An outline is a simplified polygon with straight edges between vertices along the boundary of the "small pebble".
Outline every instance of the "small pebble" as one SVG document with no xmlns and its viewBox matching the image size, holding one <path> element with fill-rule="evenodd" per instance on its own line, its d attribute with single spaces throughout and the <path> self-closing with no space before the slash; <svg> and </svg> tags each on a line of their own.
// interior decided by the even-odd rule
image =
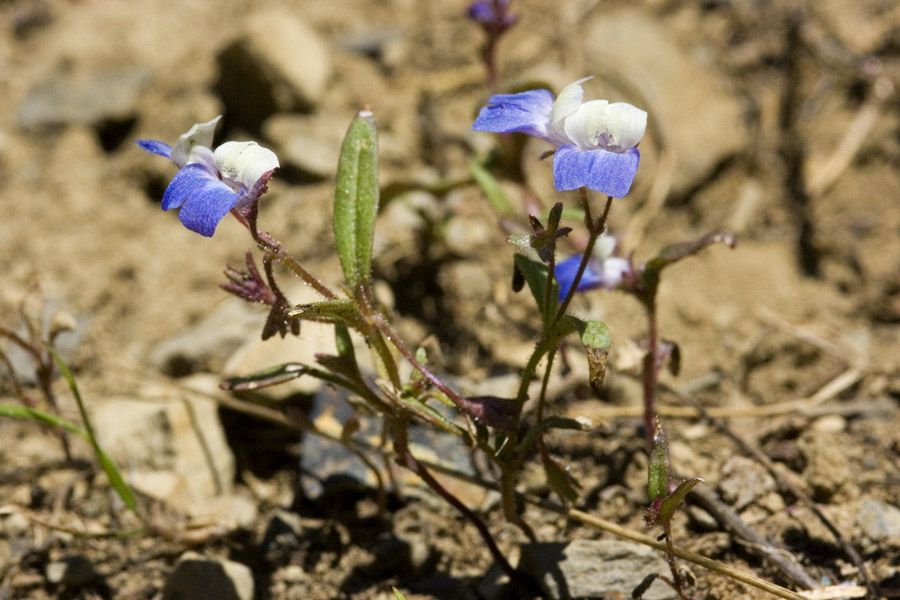
<svg viewBox="0 0 900 600">
<path fill-rule="evenodd" d="M 97 576 L 92 563 L 89 559 L 80 555 L 74 555 L 49 563 L 45 570 L 45 575 L 48 582 L 52 584 L 58 584 L 71 589 L 79 588 L 93 581 Z"/>
</svg>

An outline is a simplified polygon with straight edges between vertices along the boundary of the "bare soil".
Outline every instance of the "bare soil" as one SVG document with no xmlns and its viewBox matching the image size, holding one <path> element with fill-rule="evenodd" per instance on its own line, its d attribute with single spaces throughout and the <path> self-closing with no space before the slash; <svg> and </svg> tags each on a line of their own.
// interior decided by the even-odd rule
<svg viewBox="0 0 900 600">
<path fill-rule="evenodd" d="M 612 206 L 611 227 L 640 261 L 664 246 L 726 227 L 739 237 L 735 250 L 716 245 L 666 272 L 659 302 L 661 334 L 681 347 L 681 373 L 663 376 L 660 402 L 678 471 L 703 478 L 751 527 L 788 553 L 818 582 L 864 584 L 856 565 L 798 495 L 738 477 L 759 468 L 723 429 L 757 449 L 832 522 L 886 597 L 900 597 L 900 538 L 873 539 L 857 518 L 869 499 L 897 505 L 900 491 L 900 191 L 900 9 L 885 0 L 645 2 L 512 1 L 519 22 L 499 44 L 500 85 L 539 79 L 557 88 L 588 74 L 587 97 L 612 97 L 648 108 L 651 115 L 640 172 L 630 195 Z M 89 405 L 137 395 L 148 385 L 180 385 L 173 375 L 222 372 L 223 359 L 198 360 L 181 372 L 163 371 L 149 359 L 154 348 L 201 321 L 223 303 L 222 268 L 242 263 L 251 239 L 228 217 L 211 240 L 189 233 L 158 205 L 173 166 L 136 148 L 133 139 L 173 140 L 191 125 L 223 112 L 216 58 L 257 4 L 249 1 L 8 0 L 0 4 L 0 203 L 0 326 L 21 327 L 17 306 L 39 286 L 50 304 L 75 316 L 80 332 L 66 354 Z M 192 535 L 184 515 L 156 499 L 140 497 L 154 527 L 124 535 L 142 524 L 115 501 L 86 444 L 72 439 L 74 461 L 66 461 L 56 433 L 33 422 L 0 419 L 0 504 L 6 526 L 0 540 L 0 598 L 156 598 L 181 553 L 190 548 L 247 564 L 253 570 L 257 598 L 389 598 L 392 584 L 412 599 L 474 597 L 492 562 L 476 531 L 447 506 L 423 493 L 408 493 L 379 515 L 374 490 L 365 488 L 311 501 L 297 494 L 297 434 L 229 412 L 224 418 L 238 463 L 236 487 L 257 501 L 254 523 Z M 465 17 L 466 2 L 284 0 L 277 5 L 300 16 L 326 40 L 333 66 L 326 91 L 307 118 L 339 139 L 356 110 L 369 104 L 379 120 L 382 184 L 467 177 L 466 160 L 496 140 L 470 131 L 473 116 L 488 95 L 479 53 L 483 32 Z M 387 204 L 379 220 L 376 263 L 380 292 L 398 311 L 398 328 L 412 345 L 429 338 L 438 368 L 468 390 L 517 373 L 532 346 L 537 317 L 527 297 L 509 290 L 513 252 L 503 228 L 481 191 L 470 184 L 439 196 L 422 192 Z M 582 484 L 581 508 L 640 531 L 647 499 L 636 353 L 646 325 L 634 299 L 597 290 L 577 299 L 573 312 L 605 320 L 614 334 L 610 373 L 599 397 L 583 381 L 560 372 L 551 387 L 553 411 L 595 419 L 595 432 L 553 436 L 552 449 Z M 260 222 L 331 285 L 340 282 L 329 234 L 333 180 L 293 169 L 276 176 L 264 201 Z M 21 113 L 35 87 L 55 78 L 139 67 L 150 77 L 122 119 L 112 123 L 69 120 L 52 127 L 24 128 Z M 699 513 L 676 519 L 676 543 L 791 588 L 784 575 Z M 577 196 L 553 191 L 542 143 L 526 149 L 532 204 L 514 183 L 503 183 L 522 224 L 534 205 L 545 211 L 557 200 L 576 208 Z M 299 512 L 304 526 L 300 546 L 272 556 L 257 551 L 263 530 L 278 507 Z M 102 578 L 70 590 L 46 582 L 46 564 L 70 554 L 88 557 Z M 542 540 L 590 539 L 608 535 L 530 506 L 525 513 Z M 697 597 L 721 599 L 770 596 L 693 566 Z M 488 520 L 503 549 L 514 559 L 524 536 L 490 511 Z M 253 138 L 281 150 L 228 114 L 216 140 Z M 685 416 L 672 407 L 695 401 L 712 413 L 713 422 Z M 80 422 L 63 380 L 56 381 L 63 416 Z M 0 396 L 5 404 L 18 404 L 7 371 L 0 365 Z M 635 30 L 599 35 L 607 23 L 637 22 Z M 547 496 L 536 475 L 525 479 L 523 490 Z M 26 515 L 25 535 L 11 531 L 10 515 Z M 704 93 L 686 105 L 666 104 L 696 88 Z M 658 73 L 655 63 L 692 66 L 691 71 Z M 662 35 L 685 60 L 663 55 Z M 585 237 L 577 232 L 565 243 L 572 252 Z M 625 47 L 632 34 L 643 51 Z"/>
</svg>

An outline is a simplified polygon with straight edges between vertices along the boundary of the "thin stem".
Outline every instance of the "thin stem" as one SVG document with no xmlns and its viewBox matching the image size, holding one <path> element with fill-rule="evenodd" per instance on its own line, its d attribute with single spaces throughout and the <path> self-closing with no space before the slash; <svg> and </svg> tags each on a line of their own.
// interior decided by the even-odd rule
<svg viewBox="0 0 900 600">
<path fill-rule="evenodd" d="M 648 448 L 652 449 L 654 424 L 656 415 L 655 410 L 655 399 L 660 362 L 658 358 L 658 330 L 655 300 L 647 307 L 648 329 L 648 346 L 647 353 L 644 358 L 643 367 L 644 424 L 648 444 Z"/>
<path fill-rule="evenodd" d="M 429 487 L 473 524 L 481 536 L 493 558 L 509 578 L 514 582 L 522 582 L 522 576 L 513 568 L 497 545 L 487 526 L 482 519 L 438 482 L 425 466 L 410 452 L 408 438 L 408 418 L 401 417 L 395 421 L 392 428 L 395 453 L 402 464 L 417 474 Z"/>
<path fill-rule="evenodd" d="M 233 209 L 232 213 L 249 231 L 254 240 L 261 249 L 270 254 L 277 260 L 287 266 L 293 273 L 327 299 L 334 299 L 338 297 L 319 280 L 303 268 L 297 260 L 285 250 L 284 246 L 269 234 L 259 230 L 257 226 L 258 202 L 254 202 L 245 217 Z"/>
<path fill-rule="evenodd" d="M 462 409 L 466 406 L 462 398 L 415 358 L 415 356 L 392 330 L 383 316 L 376 314 L 374 320 L 375 326 L 394 346 L 413 367 L 423 375 L 427 381 L 444 394 L 458 407 Z"/>
<path fill-rule="evenodd" d="M 592 222 L 589 199 L 585 188 L 580 188 L 582 203 L 585 213 L 585 221 L 589 234 L 588 242 L 582 257 L 579 267 L 566 295 L 558 309 L 554 320 L 554 324 L 560 320 L 565 314 L 568 307 L 572 300 L 589 261 L 597 238 L 601 235 L 605 228 L 613 197 L 608 196 L 604 210 L 601 216 L 596 222 Z"/>
<path fill-rule="evenodd" d="M 556 349 L 552 349 L 547 356 L 547 364 L 542 382 L 541 388 L 536 411 L 536 420 L 539 424 L 543 419 L 543 411 L 545 402 L 546 394 L 548 388 L 552 365 L 556 353 Z"/>
</svg>

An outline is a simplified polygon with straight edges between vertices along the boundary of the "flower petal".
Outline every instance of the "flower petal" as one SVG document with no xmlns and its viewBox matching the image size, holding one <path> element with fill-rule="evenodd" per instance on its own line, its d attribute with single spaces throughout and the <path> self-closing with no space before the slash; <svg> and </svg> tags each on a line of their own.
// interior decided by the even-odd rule
<svg viewBox="0 0 900 600">
<path fill-rule="evenodd" d="M 607 113 L 607 130 L 609 134 L 609 149 L 623 149 L 635 147 L 645 133 L 648 113 L 627 103 L 613 103 L 608 106 Z"/>
<path fill-rule="evenodd" d="M 250 190 L 265 174 L 280 166 L 276 155 L 272 151 L 260 146 L 255 142 L 226 142 L 215 149 L 214 156 L 215 166 L 225 178 L 241 183 L 246 190 Z"/>
<path fill-rule="evenodd" d="M 179 137 L 178 141 L 172 149 L 171 158 L 180 168 L 192 163 L 203 163 L 209 166 L 212 164 L 205 162 L 206 157 L 203 148 L 207 151 L 211 148 L 215 129 L 218 122 L 221 118 L 221 114 L 210 121 L 193 125 L 189 131 Z"/>
<path fill-rule="evenodd" d="M 154 140 L 137 140 L 136 142 L 141 148 L 150 153 L 159 155 L 167 158 L 171 158 L 172 147 L 165 143 Z"/>
<path fill-rule="evenodd" d="M 186 199 L 179 212 L 179 220 L 190 230 L 207 237 L 211 237 L 220 221 L 231 209 L 240 196 L 221 182 L 212 182 L 196 191 Z"/>
<path fill-rule="evenodd" d="M 627 103 L 616 103 L 610 104 L 604 100 L 595 100 L 583 104 L 565 122 L 565 134 L 582 149 L 592 149 L 601 148 L 619 152 L 635 146 L 644 135 L 647 121 L 647 113 Z"/>
<path fill-rule="evenodd" d="M 556 124 L 575 112 L 581 104 L 583 96 L 583 89 L 581 84 L 593 78 L 591 77 L 586 77 L 570 84 L 564 88 L 554 102 L 550 115 L 550 120 L 551 124 Z"/>
<path fill-rule="evenodd" d="M 583 255 L 575 255 L 563 260 L 556 264 L 554 273 L 558 284 L 559 292 L 559 300 L 562 301 L 567 295 L 577 273 Z M 575 292 L 581 292 L 596 288 L 601 286 L 603 278 L 600 266 L 594 260 L 590 260 L 584 272 L 577 288 Z"/>
<path fill-rule="evenodd" d="M 603 288 L 611 290 L 618 286 L 623 280 L 625 274 L 631 271 L 631 266 L 627 259 L 616 257 L 612 257 L 602 261 L 590 259 L 575 292 L 583 292 L 598 288 Z M 559 289 L 559 301 L 563 300 L 567 294 L 573 282 L 583 255 L 575 255 L 557 263 L 555 273 Z"/>
<path fill-rule="evenodd" d="M 619 257 L 610 257 L 602 262 L 602 273 L 600 285 L 607 289 L 612 289 L 618 286 L 623 280 L 625 274 L 631 272 L 631 265 L 627 259 Z"/>
<path fill-rule="evenodd" d="M 617 240 L 614 236 L 603 233 L 596 240 L 592 254 L 592 258 L 601 262 L 613 256 L 617 244 Z"/>
<path fill-rule="evenodd" d="M 162 199 L 161 208 L 165 211 L 179 207 L 198 189 L 207 185 L 212 181 L 218 180 L 200 164 L 191 164 L 180 169 L 173 178 L 165 191 Z"/>
<path fill-rule="evenodd" d="M 495 12 L 489 0 L 477 0 L 470 5 L 468 11 L 469 17 L 481 23 L 491 23 L 495 17 Z"/>
<path fill-rule="evenodd" d="M 610 152 L 602 149 L 588 150 L 581 150 L 570 144 L 559 147 L 554 156 L 554 185 L 558 191 L 570 190 L 586 187 L 614 197 L 623 197 L 628 193 L 637 171 L 640 157 L 638 150 L 633 148 L 623 153 Z"/>
<path fill-rule="evenodd" d="M 164 193 L 162 204 L 163 211 L 181 207 L 179 218 L 187 228 L 208 237 L 212 235 L 217 224 L 238 200 L 239 195 L 200 164 L 188 164 L 178 171 Z"/>
<path fill-rule="evenodd" d="M 586 150 L 607 146 L 608 111 L 609 103 L 605 100 L 593 100 L 580 105 L 577 110 L 566 119 L 564 126 L 566 135 L 580 148 Z"/>
<path fill-rule="evenodd" d="M 515 94 L 496 94 L 489 99 L 486 107 L 482 108 L 473 126 L 473 130 L 499 133 L 514 132 L 519 132 L 545 139 L 548 131 L 550 113 L 553 107 L 554 97 L 550 91 L 543 89 L 538 89 Z"/>
</svg>

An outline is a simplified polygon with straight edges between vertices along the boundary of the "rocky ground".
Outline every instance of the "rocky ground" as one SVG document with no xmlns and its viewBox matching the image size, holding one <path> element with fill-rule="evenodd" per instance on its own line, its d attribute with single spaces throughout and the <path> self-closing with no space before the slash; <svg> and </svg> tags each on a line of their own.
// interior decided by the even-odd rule
<svg viewBox="0 0 900 600">
<path fill-rule="evenodd" d="M 137 492 L 141 517 L 123 508 L 82 439 L 70 438 L 70 460 L 56 431 L 31 421 L 0 418 L 0 598 L 390 598 L 393 584 L 411 599 L 511 597 L 474 528 L 405 475 L 383 510 L 367 470 L 334 443 L 298 431 L 303 414 L 332 432 L 348 417 L 346 399 L 302 379 L 260 398 L 235 398 L 218 389 L 220 379 L 288 360 L 306 360 L 332 342 L 328 327 L 305 326 L 300 338 L 258 340 L 266 313 L 220 291 L 225 264 L 240 265 L 252 244 L 240 224 L 227 218 L 210 240 L 187 231 L 158 204 L 175 168 L 132 143 L 146 138 L 172 142 L 192 124 L 225 114 L 216 139 L 254 139 L 277 152 L 282 164 L 264 200 L 260 223 L 330 285 L 341 282 L 329 224 L 338 146 L 354 113 L 368 104 L 378 121 L 384 205 L 378 221 L 375 264 L 379 296 L 397 311 L 397 328 L 409 343 L 429 346 L 435 367 L 466 394 L 512 395 L 538 326 L 529 298 L 509 290 L 512 256 L 503 228 L 559 201 L 575 208 L 577 196 L 554 191 L 544 143 L 531 140 L 525 150 L 532 199 L 514 182 L 501 182 L 515 214 L 503 223 L 475 184 L 440 191 L 440 182 L 468 179 L 467 162 L 496 144 L 495 136 L 471 132 L 472 119 L 489 94 L 479 53 L 483 37 L 461 1 L 369 0 L 189 3 L 112 0 L 8 0 L 0 3 L 0 178 L 4 181 L 0 225 L 0 327 L 26 335 L 28 321 L 51 323 L 60 310 L 76 330 L 58 336 L 58 347 L 74 371 L 102 443 Z M 639 261 L 666 245 L 726 227 L 739 238 L 734 251 L 720 245 L 666 271 L 659 299 L 661 334 L 681 347 L 681 374 L 662 379 L 661 409 L 679 472 L 705 478 L 710 496 L 763 538 L 749 542 L 697 499 L 674 523 L 678 545 L 795 590 L 847 584 L 836 597 L 900 597 L 900 103 L 900 7 L 886 0 L 561 1 L 512 0 L 519 21 L 498 46 L 501 87 L 541 80 L 557 89 L 587 74 L 586 96 L 631 102 L 651 114 L 635 187 L 610 213 L 611 228 Z M 624 295 L 597 291 L 578 297 L 572 312 L 606 321 L 614 337 L 609 375 L 599 396 L 585 383 L 577 350 L 567 350 L 573 372 L 558 371 L 550 382 L 554 412 L 593 420 L 595 431 L 552 436 L 551 448 L 582 485 L 577 507 L 643 534 L 647 461 L 640 429 L 639 346 L 645 327 L 640 305 Z M 498 518 L 496 496 L 474 485 L 454 483 L 455 492 L 484 513 L 503 551 L 548 583 L 547 596 L 627 598 L 646 573 L 667 571 L 661 553 L 529 504 L 524 512 L 543 544 L 528 544 L 520 531 Z M 26 356 L 6 340 L 0 382 L 2 404 L 18 405 L 15 381 L 44 409 L 40 380 Z M 769 598 L 769 594 L 688 563 L 697 598 Z M 458 470 L 477 473 L 464 450 L 425 430 L 416 433 L 422 456 L 440 457 Z M 62 417 L 82 422 L 67 386 L 58 376 L 51 383 Z M 536 469 L 521 485 L 530 498 L 549 498 Z M 799 576 L 758 552 L 768 544 L 802 572 Z M 292 302 L 308 301 L 310 292 L 281 275 Z M 658 581 L 644 598 L 675 597 Z M 564 242 L 571 253 L 585 237 L 576 232 Z M 698 419 L 695 402 L 712 418 Z"/>
</svg>

